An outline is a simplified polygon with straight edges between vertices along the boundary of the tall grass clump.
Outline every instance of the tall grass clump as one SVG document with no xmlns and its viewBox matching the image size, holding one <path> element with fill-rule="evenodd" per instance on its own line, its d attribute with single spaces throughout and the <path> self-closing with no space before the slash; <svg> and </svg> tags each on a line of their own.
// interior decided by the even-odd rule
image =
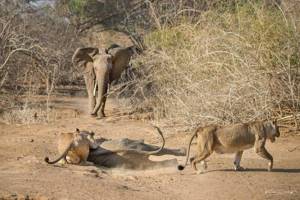
<svg viewBox="0 0 300 200">
<path fill-rule="evenodd" d="M 137 109 L 142 108 L 152 111 L 155 118 L 166 118 L 182 122 L 188 125 L 196 124 L 245 122 L 260 119 L 290 115 L 296 116 L 300 109 L 300 33 L 290 17 L 281 8 L 275 7 L 267 8 L 258 3 L 253 3 L 237 3 L 233 8 L 211 9 L 202 13 L 197 19 L 192 21 L 185 18 L 179 19 L 175 25 L 167 25 L 146 35 L 145 42 L 148 48 L 144 55 L 135 60 L 135 80 L 125 93 L 130 96 L 131 103 Z"/>
</svg>

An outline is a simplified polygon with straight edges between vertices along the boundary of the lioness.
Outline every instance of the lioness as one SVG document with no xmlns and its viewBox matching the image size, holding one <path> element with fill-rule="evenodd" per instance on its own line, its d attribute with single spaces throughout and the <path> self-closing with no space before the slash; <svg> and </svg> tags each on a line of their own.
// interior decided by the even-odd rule
<svg viewBox="0 0 300 200">
<path fill-rule="evenodd" d="M 48 164 L 53 164 L 61 160 L 61 164 L 67 163 L 65 162 L 72 164 L 91 165 L 92 163 L 87 162 L 88 154 L 89 156 L 90 148 L 93 149 L 99 148 L 94 138 L 94 132 L 82 131 L 78 130 L 77 128 L 75 133 L 61 133 L 58 140 L 58 152 L 60 153 L 60 157 L 53 161 L 49 161 L 49 157 L 45 157 L 45 162 L 50 163 Z"/>
<path fill-rule="evenodd" d="M 190 140 L 188 148 L 188 152 L 186 157 L 186 161 L 184 166 L 180 165 L 178 167 L 179 170 L 183 170 L 187 164 L 191 145 L 193 139 L 197 136 L 197 151 L 196 156 L 190 159 L 191 165 L 193 166 L 194 170 L 198 171 L 196 165 L 198 162 L 202 162 L 203 168 L 200 172 L 201 174 L 206 167 L 205 159 L 209 156 L 214 152 L 221 154 L 226 153 L 235 153 L 234 167 L 236 171 L 244 169 L 240 165 L 241 158 L 244 150 L 248 149 L 254 146 L 255 152 L 260 156 L 265 159 L 269 160 L 268 167 L 268 171 L 271 171 L 273 166 L 273 158 L 270 153 L 266 150 L 265 145 L 267 139 L 274 143 L 275 137 L 279 137 L 280 135 L 279 129 L 276 121 L 263 121 L 247 123 L 236 124 L 227 126 L 222 126 L 212 125 L 198 128 L 193 135 Z"/>
</svg>

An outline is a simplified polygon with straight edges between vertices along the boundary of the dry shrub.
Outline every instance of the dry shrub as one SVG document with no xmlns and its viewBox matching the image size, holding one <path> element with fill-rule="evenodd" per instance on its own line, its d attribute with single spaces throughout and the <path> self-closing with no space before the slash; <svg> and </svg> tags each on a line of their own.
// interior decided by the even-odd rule
<svg viewBox="0 0 300 200">
<path fill-rule="evenodd" d="M 29 1 L 25 0 L 11 1 L 0 1 L 0 108 L 0 114 L 7 123 L 31 123 L 49 121 L 49 117 L 53 112 L 49 109 L 50 97 L 54 93 L 56 85 L 60 85 L 64 86 L 73 83 L 78 83 L 79 72 L 74 71 L 71 61 L 71 57 L 75 48 L 79 45 L 74 27 L 71 27 L 66 18 L 62 18 L 57 16 L 51 7 L 36 7 L 30 6 Z M 23 100 L 36 94 L 47 94 L 46 106 L 36 109 L 24 105 L 20 105 L 16 100 L 19 95 Z M 10 97 L 9 101 L 5 100 L 6 94 Z M 82 79 L 80 74 L 80 81 Z"/>
<path fill-rule="evenodd" d="M 275 8 L 266 8 L 261 4 L 251 3 L 237 4 L 235 8 L 221 11 L 213 9 L 205 12 L 192 22 L 186 19 L 182 19 L 174 26 L 166 26 L 145 36 L 145 41 L 149 50 L 135 60 L 133 78 L 128 83 L 122 94 L 130 97 L 133 108 L 153 111 L 155 117 L 160 118 L 164 117 L 190 125 L 196 124 L 244 122 L 262 118 L 291 114 L 295 114 L 300 111 L 300 59 L 299 29 L 288 15 L 281 9 Z"/>
<path fill-rule="evenodd" d="M 57 84 L 65 85 L 75 80 L 76 73 L 72 68 L 71 57 L 75 48 L 78 44 L 74 28 L 70 27 L 66 19 L 56 16 L 53 10 L 49 8 L 39 8 L 31 7 L 25 0 L 19 1 L 8 1 L 0 2 L 0 89 L 5 88 L 23 93 L 29 90 L 34 86 L 37 90 L 43 88 L 46 94 L 51 94 Z M 20 91 L 22 89 L 25 91 Z"/>
</svg>

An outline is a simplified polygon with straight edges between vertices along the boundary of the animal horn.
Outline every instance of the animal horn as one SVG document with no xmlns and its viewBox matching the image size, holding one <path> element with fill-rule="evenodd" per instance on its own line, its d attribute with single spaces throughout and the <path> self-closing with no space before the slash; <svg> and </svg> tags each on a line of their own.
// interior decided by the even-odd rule
<svg viewBox="0 0 300 200">
<path fill-rule="evenodd" d="M 95 97 L 96 96 L 97 86 L 97 81 L 95 81 L 95 83 L 93 91 L 93 96 Z"/>
</svg>

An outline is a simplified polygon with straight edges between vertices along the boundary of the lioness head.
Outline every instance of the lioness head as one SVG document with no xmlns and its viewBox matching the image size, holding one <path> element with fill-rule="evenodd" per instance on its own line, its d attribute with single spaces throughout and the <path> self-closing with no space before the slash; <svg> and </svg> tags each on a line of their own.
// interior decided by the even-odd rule
<svg viewBox="0 0 300 200">
<path fill-rule="evenodd" d="M 266 132 L 267 136 L 268 140 L 269 138 L 272 143 L 275 142 L 275 138 L 280 136 L 279 128 L 277 124 L 277 121 L 275 120 L 271 121 L 266 121 L 264 124 L 264 125 Z"/>
<path fill-rule="evenodd" d="M 89 144 L 91 149 L 97 149 L 98 147 L 98 145 L 94 137 L 95 133 L 91 131 L 92 132 L 86 131 L 80 131 L 77 127 L 76 130 L 77 133 L 86 134 L 87 139 L 89 140 Z"/>
</svg>

